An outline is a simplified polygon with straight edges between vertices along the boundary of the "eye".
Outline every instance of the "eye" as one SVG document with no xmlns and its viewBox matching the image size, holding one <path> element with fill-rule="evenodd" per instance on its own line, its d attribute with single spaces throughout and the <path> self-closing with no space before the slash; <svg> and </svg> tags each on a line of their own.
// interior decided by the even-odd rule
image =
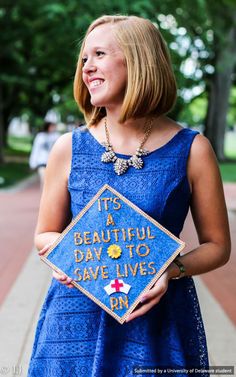
<svg viewBox="0 0 236 377">
<path fill-rule="evenodd" d="M 103 51 L 97 50 L 96 53 L 97 56 L 101 56 L 105 54 Z"/>
<path fill-rule="evenodd" d="M 82 57 L 82 64 L 85 65 L 85 64 L 87 60 L 88 59 L 84 57 L 83 59 Z"/>
</svg>

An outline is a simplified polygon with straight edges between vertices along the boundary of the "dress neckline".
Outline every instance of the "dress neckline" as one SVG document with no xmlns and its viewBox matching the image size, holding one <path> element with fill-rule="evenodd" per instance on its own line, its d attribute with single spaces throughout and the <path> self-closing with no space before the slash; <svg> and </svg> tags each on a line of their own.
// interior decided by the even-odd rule
<svg viewBox="0 0 236 377">
<path fill-rule="evenodd" d="M 144 156 L 141 158 L 146 158 L 151 155 L 163 150 L 166 148 L 175 141 L 175 140 L 181 133 L 187 129 L 185 128 L 181 128 L 177 133 L 173 135 L 171 139 L 161 146 L 151 151 L 145 156 Z M 104 152 L 104 147 L 92 134 L 89 130 L 89 128 L 85 125 L 86 128 L 85 128 L 87 132 L 90 137 L 98 147 L 100 147 Z M 115 153 L 116 155 L 117 156 L 121 158 L 129 158 L 133 155 L 124 154 L 120 153 Z"/>
</svg>

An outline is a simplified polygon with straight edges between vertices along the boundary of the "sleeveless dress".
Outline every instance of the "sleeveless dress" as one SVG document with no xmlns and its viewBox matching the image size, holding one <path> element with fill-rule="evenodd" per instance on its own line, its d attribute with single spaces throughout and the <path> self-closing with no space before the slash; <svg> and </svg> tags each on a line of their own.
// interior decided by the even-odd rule
<svg viewBox="0 0 236 377">
<path fill-rule="evenodd" d="M 142 369 L 161 366 L 180 369 L 175 375 L 181 377 L 187 374 L 181 369 L 195 367 L 203 371 L 196 376 L 207 376 L 208 360 L 206 339 L 197 296 L 193 280 L 190 276 L 177 280 L 171 280 L 167 291 L 158 304 L 145 315 L 128 323 L 120 324 L 85 295 L 75 288 L 69 289 L 53 279 L 44 303 L 38 322 L 29 370 L 27 377 L 114 377 L 143 376 Z M 85 127 L 80 127 L 73 131 L 72 140 L 72 161 L 68 187 L 70 193 L 72 214 L 74 218 L 106 182 L 151 216 L 178 237 L 182 229 L 189 207 L 191 195 L 186 172 L 188 158 L 192 142 L 198 132 L 182 128 L 168 143 L 143 157 L 144 165 L 142 171 L 130 167 L 124 175 L 118 176 L 114 171 L 112 163 L 104 164 L 101 159 L 104 148 Z M 174 374 L 167 371 L 166 376 Z M 125 154 L 118 157 L 128 158 Z M 149 372 L 149 376 L 157 375 Z"/>
</svg>

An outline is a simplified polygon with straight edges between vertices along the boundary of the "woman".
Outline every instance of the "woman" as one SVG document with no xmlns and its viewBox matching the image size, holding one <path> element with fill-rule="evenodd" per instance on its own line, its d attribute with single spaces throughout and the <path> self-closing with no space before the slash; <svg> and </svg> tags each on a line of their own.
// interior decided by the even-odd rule
<svg viewBox="0 0 236 377">
<path fill-rule="evenodd" d="M 190 205 L 201 245 L 171 264 L 142 300 L 140 307 L 132 313 L 125 324 L 121 325 L 83 294 L 74 288 L 69 277 L 54 273 L 55 278 L 50 288 L 40 316 L 29 372 L 29 376 L 131 376 L 136 367 L 168 366 L 173 367 L 207 367 L 208 361 L 204 330 L 192 276 L 212 270 L 228 262 L 230 251 L 230 241 L 227 217 L 221 181 L 214 154 L 207 140 L 196 132 L 182 127 L 166 116 L 174 104 L 176 95 L 176 86 L 166 47 L 158 30 L 150 21 L 132 16 L 103 16 L 92 23 L 86 33 L 79 57 L 74 84 L 74 90 L 76 101 L 84 113 L 87 125 L 61 137 L 54 147 L 49 160 L 41 202 L 35 242 L 41 256 L 48 250 L 48 244 L 54 241 L 68 224 L 105 183 L 115 188 L 177 236 L 181 231 Z"/>
</svg>

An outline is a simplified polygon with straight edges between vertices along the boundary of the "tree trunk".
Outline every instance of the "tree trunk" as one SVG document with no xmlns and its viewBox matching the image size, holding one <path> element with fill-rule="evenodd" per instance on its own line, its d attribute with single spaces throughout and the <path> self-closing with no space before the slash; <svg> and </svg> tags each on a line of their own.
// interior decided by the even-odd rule
<svg viewBox="0 0 236 377">
<path fill-rule="evenodd" d="M 210 82 L 208 105 L 204 134 L 210 141 L 217 156 L 218 160 L 225 160 L 224 147 L 224 140 L 227 121 L 227 113 L 231 86 L 233 73 L 236 60 L 236 29 L 235 25 L 225 34 L 224 45 L 217 46 L 218 50 L 216 57 L 215 72 Z"/>
<path fill-rule="evenodd" d="M 2 92 L 2 88 L 1 83 L 0 81 L 0 163 L 1 165 L 4 161 L 4 154 L 3 150 L 4 146 L 4 125 L 3 108 Z"/>
</svg>

